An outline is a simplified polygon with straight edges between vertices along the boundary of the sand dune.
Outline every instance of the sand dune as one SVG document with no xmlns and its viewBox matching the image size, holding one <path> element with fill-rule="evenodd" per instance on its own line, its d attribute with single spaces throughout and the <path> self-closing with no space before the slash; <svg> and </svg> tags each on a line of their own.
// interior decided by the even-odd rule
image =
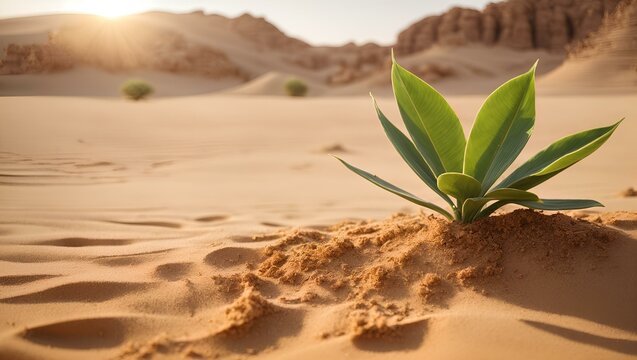
<svg viewBox="0 0 637 360">
<path fill-rule="evenodd" d="M 274 72 L 270 72 L 237 87 L 229 89 L 224 93 L 242 95 L 255 95 L 278 96 L 287 96 L 285 89 L 286 82 L 292 79 L 299 79 L 305 83 L 308 87 L 308 91 L 307 96 L 315 96 L 324 94 L 326 90 L 326 86 L 315 82 L 309 82 L 306 80 L 294 75 Z"/>
<path fill-rule="evenodd" d="M 336 86 L 328 86 L 315 74 L 308 76 L 307 72 L 299 71 L 289 67 L 283 72 L 271 71 L 247 81 L 238 78 L 210 79 L 193 75 L 188 76 L 152 71 L 131 70 L 115 73 L 85 67 L 59 73 L 0 76 L 0 96 L 32 96 L 36 95 L 71 96 L 119 96 L 119 88 L 124 81 L 131 78 L 145 79 L 155 87 L 157 97 L 174 96 L 182 96 L 220 92 L 239 95 L 284 96 L 284 83 L 291 78 L 301 78 L 310 86 L 308 96 L 358 96 L 365 95 L 370 91 L 383 95 L 391 96 L 391 86 L 387 68 L 377 71 L 366 79 L 348 85 Z M 413 55 L 399 58 L 401 62 L 432 83 L 442 92 L 448 94 L 487 94 L 508 79 L 527 70 L 538 58 L 541 62 L 539 74 L 540 79 L 560 65 L 564 56 L 543 51 L 530 51 L 520 52 L 503 48 L 496 48 L 476 45 L 457 48 L 447 48 L 435 47 Z M 539 91 L 549 90 L 554 93 L 561 90 L 550 83 L 540 80 Z M 498 61 L 489 60 L 496 54 Z M 85 81 L 90 77 L 92 81 Z"/>
<path fill-rule="evenodd" d="M 600 29 L 572 50 L 567 61 L 540 81 L 540 86 L 544 86 L 552 91 L 558 91 L 574 93 L 580 92 L 597 93 L 601 91 L 616 92 L 634 92 L 637 85 L 637 16 L 637 1 L 624 1 L 615 14 L 611 17 L 607 18 Z"/>
<path fill-rule="evenodd" d="M 185 96 L 215 92 L 243 83 L 238 79 L 212 80 L 194 76 L 185 76 L 153 71 L 143 71 L 133 70 L 116 74 L 86 67 L 71 70 L 67 72 L 43 75 L 35 74 L 0 76 L 0 96 L 71 96 L 94 97 L 121 97 L 120 89 L 123 83 L 129 79 L 141 79 L 153 85 L 155 91 L 153 97 L 164 97 Z"/>
<path fill-rule="evenodd" d="M 537 59 L 541 60 L 537 75 L 540 79 L 558 67 L 564 59 L 564 55 L 560 53 L 553 53 L 542 50 L 524 51 L 518 51 L 498 46 L 472 45 L 458 47 L 447 47 L 437 46 L 406 56 L 398 56 L 398 61 L 445 94 L 463 95 L 476 94 L 488 94 L 505 81 L 528 70 Z M 350 85 L 330 88 L 328 94 L 335 96 L 340 95 L 362 95 L 370 91 L 388 96 L 392 96 L 391 81 L 389 74 L 389 66 L 361 81 Z M 537 91 L 541 92 L 545 89 L 540 87 Z"/>
</svg>

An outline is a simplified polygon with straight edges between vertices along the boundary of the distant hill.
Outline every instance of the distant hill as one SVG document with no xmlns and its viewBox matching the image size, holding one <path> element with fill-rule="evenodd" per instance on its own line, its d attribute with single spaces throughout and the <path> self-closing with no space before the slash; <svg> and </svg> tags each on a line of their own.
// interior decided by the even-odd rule
<svg viewBox="0 0 637 360">
<path fill-rule="evenodd" d="M 0 45 L 4 52 L 0 65 L 0 74 L 9 75 L 32 74 L 28 77 L 16 78 L 3 76 L 0 80 L 0 94 L 12 94 L 12 89 L 20 88 L 20 95 L 39 89 L 37 74 L 58 73 L 74 73 L 72 86 L 82 86 L 81 75 L 88 68 L 103 72 L 100 78 L 107 79 L 110 73 L 118 79 L 143 73 L 161 81 L 171 77 L 151 75 L 157 73 L 197 78 L 197 91 L 215 91 L 234 84 L 245 84 L 230 93 L 255 93 L 259 89 L 270 89 L 288 76 L 301 78 L 321 89 L 310 94 L 362 94 L 373 88 L 381 89 L 388 86 L 389 48 L 372 43 L 361 45 L 354 44 L 332 47 L 315 47 L 285 34 L 267 20 L 247 14 L 232 18 L 200 12 L 184 14 L 152 12 L 111 20 L 89 15 L 50 15 L 0 20 Z M 393 47 L 403 64 L 429 81 L 439 83 L 453 92 L 457 83 L 472 81 L 471 92 L 485 92 L 504 77 L 526 69 L 534 57 L 542 59 L 541 71 L 546 72 L 555 68 L 564 60 L 566 48 L 573 49 L 599 28 L 618 6 L 620 0 L 509 0 L 488 5 L 483 11 L 455 7 L 443 14 L 424 18 L 402 31 Z M 94 84 L 92 94 L 115 94 L 112 89 L 114 80 L 104 82 L 104 91 Z M 606 36 L 606 43 L 625 40 L 625 37 Z M 209 86 L 201 80 L 216 81 L 219 85 Z M 505 57 L 489 61 L 494 53 Z M 64 81 L 64 76 L 57 76 L 56 82 Z M 259 85 L 249 86 L 254 80 Z"/>
</svg>

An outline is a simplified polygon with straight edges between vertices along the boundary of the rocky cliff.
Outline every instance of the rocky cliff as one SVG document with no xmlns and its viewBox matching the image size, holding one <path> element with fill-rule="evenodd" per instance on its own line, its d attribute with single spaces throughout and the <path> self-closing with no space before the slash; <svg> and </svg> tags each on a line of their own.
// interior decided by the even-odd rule
<svg viewBox="0 0 637 360">
<path fill-rule="evenodd" d="M 291 50 L 305 49 L 310 47 L 310 45 L 300 40 L 288 36 L 262 17 L 255 17 L 249 14 L 244 14 L 229 21 L 231 29 L 245 38 L 266 49 Z"/>
<path fill-rule="evenodd" d="M 49 72 L 61 71 L 71 69 L 75 64 L 74 59 L 65 51 L 59 47 L 51 44 L 35 44 L 27 45 L 9 44 L 5 50 L 5 54 L 4 59 L 0 60 L 0 75 L 6 75 L 32 73 Z"/>
<path fill-rule="evenodd" d="M 388 47 L 371 44 L 359 45 L 351 44 L 335 47 L 314 47 L 300 40 L 288 36 L 265 19 L 246 14 L 233 18 L 199 12 L 188 14 L 151 13 L 128 17 L 115 22 L 104 22 L 92 17 L 51 31 L 49 43 L 43 44 L 13 44 L 5 49 L 6 54 L 0 64 L 0 74 L 15 74 L 60 71 L 79 65 L 86 65 L 112 71 L 143 69 L 202 75 L 213 78 L 232 77 L 251 79 L 272 71 L 290 71 L 334 85 L 348 84 L 362 80 L 387 69 L 390 63 Z M 567 47 L 573 48 L 598 28 L 617 7 L 620 0 L 510 0 L 490 4 L 481 11 L 456 7 L 440 15 L 425 17 L 400 33 L 394 48 L 398 55 L 416 54 L 433 46 L 461 46 L 469 44 L 497 45 L 520 50 L 540 49 L 562 51 Z M 426 63 L 410 67 L 421 75 L 436 79 L 451 76 L 453 70 L 440 63 Z"/>
<path fill-rule="evenodd" d="M 235 77 L 244 77 L 241 69 L 230 60 L 225 53 L 209 46 L 189 41 L 182 35 L 174 31 L 146 26 L 135 19 L 128 20 L 115 24 L 93 19 L 66 26 L 50 33 L 48 42 L 43 44 L 10 44 L 5 50 L 5 56 L 0 62 L 0 74 L 46 73 L 65 70 L 82 65 L 94 67 L 113 72 L 142 69 L 184 74 L 195 74 L 212 78 Z"/>
<path fill-rule="evenodd" d="M 624 59 L 628 66 L 632 65 L 632 70 L 637 71 L 637 0 L 622 0 L 614 13 L 610 16 L 604 19 L 602 25 L 583 40 L 568 47 L 568 59 L 583 59 L 603 56 Z"/>
<path fill-rule="evenodd" d="M 522 50 L 535 49 L 562 50 L 568 45 L 583 39 L 598 28 L 605 17 L 615 9 L 620 0 L 510 0 L 487 5 L 483 11 L 456 7 L 441 15 L 427 17 L 410 26 L 399 34 L 395 48 L 398 54 L 409 54 L 421 51 L 435 45 L 462 45 L 470 43 L 480 43 L 490 45 L 499 45 Z"/>
</svg>

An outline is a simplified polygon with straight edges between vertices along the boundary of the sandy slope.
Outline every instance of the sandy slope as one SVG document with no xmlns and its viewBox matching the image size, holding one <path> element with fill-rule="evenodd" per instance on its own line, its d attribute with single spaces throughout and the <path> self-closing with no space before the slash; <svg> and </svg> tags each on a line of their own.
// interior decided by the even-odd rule
<svg viewBox="0 0 637 360">
<path fill-rule="evenodd" d="M 192 95 L 219 92 L 242 95 L 285 96 L 283 85 L 290 78 L 301 78 L 310 88 L 308 96 L 366 96 L 370 90 L 377 94 L 391 96 L 391 86 L 388 68 L 371 75 L 367 78 L 348 85 L 330 86 L 324 83 L 325 77 L 322 72 L 316 73 L 301 71 L 296 67 L 289 64 L 275 64 L 268 61 L 260 61 L 260 69 L 252 69 L 258 76 L 246 81 L 234 78 L 218 79 L 139 70 L 114 73 L 87 67 L 51 74 L 33 74 L 0 76 L 0 96 L 105 96 L 112 97 L 119 96 L 119 89 L 122 83 L 130 78 L 141 78 L 152 84 L 156 90 L 156 97 Z M 431 64 L 443 66 L 453 72 L 451 76 L 431 81 L 439 89 L 448 94 L 462 95 L 473 94 L 487 94 L 502 83 L 528 70 L 536 60 L 540 59 L 538 74 L 540 79 L 560 65 L 563 59 L 563 54 L 543 51 L 529 51 L 521 52 L 499 47 L 490 47 L 479 45 L 452 48 L 435 47 L 417 54 L 399 58 L 401 64 L 412 69 L 417 69 L 423 64 Z M 554 93 L 565 93 L 558 87 L 548 89 Z M 230 52 L 229 56 L 234 60 L 235 53 Z M 623 92 L 632 92 L 631 87 Z M 251 59 L 259 55 L 251 54 Z"/>
<path fill-rule="evenodd" d="M 396 354 L 406 358 L 534 358 L 623 359 L 637 355 L 637 287 L 635 214 L 610 212 L 598 220 L 592 211 L 578 214 L 624 232 L 559 218 L 517 218 L 481 227 L 466 240 L 462 231 L 435 220 L 418 217 L 415 208 L 351 175 L 326 153 L 333 152 L 429 199 L 435 199 L 389 148 L 366 97 L 291 99 L 277 97 L 199 96 L 130 103 L 122 100 L 66 97 L 0 97 L 0 266 L 0 358 L 136 358 L 152 353 L 153 358 L 224 357 L 256 353 L 265 358 L 332 357 L 373 358 Z M 635 183 L 637 168 L 629 164 L 637 114 L 635 95 L 539 97 L 536 131 L 521 160 L 563 135 L 627 118 L 621 128 L 599 152 L 537 189 L 544 197 L 596 198 L 607 205 L 607 211 L 637 211 L 637 202 L 618 193 Z M 483 97 L 464 96 L 449 98 L 467 129 Z M 384 223 L 357 221 L 329 227 L 343 219 L 382 219 L 397 211 L 416 214 L 396 217 Z M 379 102 L 390 118 L 397 120 L 396 107 L 389 98 Z M 404 271 L 411 275 L 397 283 L 382 280 L 387 270 L 396 275 Z M 497 235 L 480 234 L 481 229 L 496 229 Z M 313 281 L 326 272 L 329 282 Z"/>
<path fill-rule="evenodd" d="M 140 45 L 135 42 L 143 42 L 144 36 L 160 36 L 154 42 L 169 35 L 179 36 L 185 44 L 208 47 L 223 54 L 241 69 L 243 76 L 258 81 L 259 77 L 272 72 L 286 73 L 312 81 L 323 82 L 325 71 L 313 71 L 294 64 L 289 58 L 297 53 L 285 48 L 271 49 L 238 33 L 230 24 L 233 20 L 219 16 L 204 16 L 200 14 L 177 14 L 154 12 L 134 15 L 116 20 L 107 20 L 91 15 L 54 15 L 7 19 L 0 19 L 0 48 L 3 58 L 5 49 L 9 44 L 42 44 L 47 42 L 49 34 L 69 27 L 73 29 L 63 35 L 66 42 L 78 47 L 79 53 L 97 53 L 101 63 L 112 64 L 140 51 Z M 158 90 L 158 96 L 189 95 L 216 91 L 237 86 L 246 80 L 229 74 L 227 78 L 201 77 L 154 72 L 145 70 L 111 72 L 98 68 L 78 69 L 43 76 L 27 75 L 0 76 L 0 95 L 36 95 L 117 96 L 120 84 L 126 79 L 139 76 L 152 83 Z M 96 44 L 106 49 L 100 53 L 90 48 Z M 266 88 L 260 92 L 267 95 L 276 93 Z M 85 81 L 90 77 L 84 76 L 88 70 L 92 81 Z M 178 52 L 184 49 L 175 48 L 170 51 Z M 72 26 L 81 26 L 76 31 Z"/>
<path fill-rule="evenodd" d="M 605 20 L 604 24 L 581 44 L 573 50 L 568 59 L 552 73 L 540 80 L 540 84 L 555 92 L 586 93 L 598 93 L 605 90 L 610 92 L 635 91 L 637 83 L 637 1 L 624 1 L 615 14 Z"/>
<path fill-rule="evenodd" d="M 450 71 L 450 75 L 438 78 L 428 78 L 426 74 L 418 74 L 444 94 L 463 95 L 488 94 L 504 82 L 528 70 L 536 60 L 539 60 L 537 75 L 539 79 L 554 71 L 563 61 L 565 55 L 559 52 L 553 53 L 542 50 L 524 51 L 519 51 L 497 46 L 467 45 L 459 47 L 448 47 L 436 46 L 418 53 L 398 58 L 400 64 L 416 72 L 424 64 L 441 66 Z M 354 84 L 331 89 L 329 95 L 361 95 L 365 90 L 392 96 L 391 83 L 388 68 Z"/>
<path fill-rule="evenodd" d="M 223 92 L 228 94 L 243 95 L 258 95 L 281 96 L 287 96 L 285 89 L 286 82 L 292 79 L 298 79 L 298 77 L 292 74 L 281 73 L 277 72 L 270 72 L 248 82 L 229 89 Z M 323 84 L 305 79 L 301 79 L 308 87 L 308 93 L 305 95 L 311 97 L 325 94 L 327 87 Z"/>
<path fill-rule="evenodd" d="M 66 72 L 43 75 L 37 74 L 31 74 L 7 76 L 0 76 L 0 96 L 72 96 L 101 97 L 121 97 L 120 89 L 123 83 L 130 79 L 141 79 L 151 84 L 154 89 L 153 97 L 165 97 L 182 96 L 211 93 L 242 84 L 239 79 L 223 79 L 211 81 L 202 77 L 178 75 L 162 72 L 137 70 L 120 73 L 111 73 L 87 67 L 70 70 Z"/>
<path fill-rule="evenodd" d="M 390 50 L 372 46 L 376 50 L 365 53 L 365 46 L 313 47 L 288 37 L 263 20 L 246 15 L 234 19 L 200 13 L 180 14 L 150 12 L 108 21 L 95 16 L 64 14 L 0 20 L 0 48 L 3 52 L 8 44 L 44 44 L 51 33 L 77 58 L 74 70 L 53 74 L 0 76 L 0 96 L 50 95 L 57 96 L 117 96 L 120 84 L 127 78 L 140 77 L 152 83 L 157 90 L 157 96 L 192 95 L 222 91 L 226 93 L 273 96 L 283 94 L 282 84 L 288 76 L 301 78 L 310 85 L 310 96 L 366 95 L 369 90 L 386 95 L 390 93 L 388 66 L 376 51 L 386 52 L 387 60 Z M 401 64 L 417 72 L 428 66 L 443 68 L 447 74 L 440 76 L 423 71 L 420 75 L 446 93 L 458 95 L 486 94 L 504 81 L 527 70 L 536 59 L 541 59 L 538 72 L 541 94 L 567 94 L 634 93 L 637 87 L 635 67 L 637 16 L 637 2 L 625 0 L 616 13 L 606 19 L 604 25 L 564 61 L 565 53 L 540 50 L 518 51 L 506 47 L 475 44 L 459 46 L 435 46 L 414 54 L 398 57 Z M 329 78 L 344 79 L 341 86 L 327 86 Z M 123 71 L 131 68 L 155 69 L 158 71 Z M 82 68 L 90 63 L 97 68 Z M 187 59 L 204 59 L 198 63 Z M 198 79 L 193 74 L 204 75 Z"/>
<path fill-rule="evenodd" d="M 116 63 L 128 53 L 140 51 L 133 40 L 145 39 L 137 31 L 129 42 L 127 33 L 142 26 L 146 35 L 151 37 L 155 34 L 179 34 L 185 43 L 210 47 L 226 55 L 230 61 L 238 66 L 247 79 L 233 77 L 217 80 L 210 78 L 146 71 L 127 71 L 111 72 L 94 68 L 79 68 L 59 73 L 40 75 L 29 74 L 23 75 L 0 76 L 0 96 L 44 95 L 65 96 L 117 96 L 121 83 L 130 77 L 146 79 L 157 89 L 157 96 L 189 95 L 222 91 L 237 94 L 266 95 L 283 95 L 282 84 L 287 77 L 299 77 L 310 85 L 310 96 L 365 95 L 371 90 L 381 94 L 390 94 L 389 78 L 386 69 L 377 69 L 364 78 L 344 86 L 327 86 L 326 79 L 338 69 L 337 63 L 315 70 L 300 66 L 294 61 L 307 55 L 304 49 L 265 49 L 263 45 L 242 36 L 231 25 L 232 20 L 217 16 L 205 16 L 198 14 L 173 14 L 152 12 L 109 21 L 86 15 L 56 15 L 0 20 L 0 50 L 12 43 L 21 44 L 46 43 L 49 32 L 82 23 L 82 31 L 66 33 L 65 40 L 81 49 L 95 43 L 110 50 L 99 53 L 104 63 Z M 436 47 L 398 59 L 406 66 L 417 71 L 423 64 L 442 66 L 451 70 L 452 75 L 435 81 L 439 88 L 452 94 L 485 94 L 509 78 L 527 70 L 536 59 L 541 59 L 540 75 L 550 72 L 562 62 L 564 54 L 541 51 L 518 51 L 496 46 L 473 45 L 460 47 Z M 354 56 L 333 48 L 312 48 L 313 56 L 344 59 Z"/>
</svg>

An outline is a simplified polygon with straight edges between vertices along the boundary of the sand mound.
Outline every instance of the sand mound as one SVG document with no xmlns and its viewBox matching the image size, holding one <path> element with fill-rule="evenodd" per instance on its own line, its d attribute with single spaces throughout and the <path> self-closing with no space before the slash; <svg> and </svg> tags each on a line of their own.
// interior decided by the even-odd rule
<svg viewBox="0 0 637 360">
<path fill-rule="evenodd" d="M 630 187 L 621 192 L 621 195 L 624 197 L 637 197 L 637 190 L 636 190 L 632 187 Z"/>
<path fill-rule="evenodd" d="M 285 235 L 277 244 L 265 248 L 266 259 L 258 265 L 258 275 L 288 284 L 301 286 L 309 282 L 328 287 L 345 295 L 350 299 L 365 299 L 370 296 L 395 294 L 396 290 L 406 293 L 418 286 L 425 297 L 430 297 L 443 282 L 448 281 L 461 286 L 468 286 L 502 273 L 506 264 L 522 254 L 545 268 L 560 271 L 567 271 L 575 265 L 575 258 L 584 256 L 591 259 L 602 256 L 608 243 L 620 233 L 583 220 L 577 220 L 562 214 L 548 216 L 532 211 L 519 210 L 506 215 L 485 219 L 469 225 L 448 222 L 436 217 L 398 215 L 388 221 L 377 223 L 344 223 L 333 227 L 326 232 L 311 230 L 297 230 Z"/>
<path fill-rule="evenodd" d="M 347 221 L 320 229 L 294 229 L 278 231 L 272 235 L 278 239 L 261 249 L 263 257 L 251 257 L 242 270 L 232 266 L 212 276 L 215 290 L 222 294 L 227 304 L 207 321 L 213 323 L 185 337 L 165 336 L 127 350 L 121 355 L 144 354 L 197 354 L 201 356 L 222 357 L 235 353 L 245 354 L 268 353 L 286 344 L 285 338 L 295 335 L 305 344 L 343 339 L 362 352 L 422 351 L 423 340 L 439 333 L 440 322 L 452 324 L 458 319 L 467 324 L 490 322 L 488 317 L 473 320 L 462 311 L 446 309 L 463 308 L 462 303 L 470 299 L 471 309 L 477 304 L 489 303 L 491 298 L 524 307 L 574 316 L 631 331 L 635 330 L 635 314 L 627 306 L 635 296 L 634 291 L 626 291 L 620 286 L 630 286 L 631 274 L 623 262 L 608 263 L 608 258 L 627 242 L 626 234 L 604 224 L 623 227 L 636 216 L 630 212 L 599 215 L 577 214 L 575 218 L 564 214 L 547 215 L 529 210 L 518 210 L 511 213 L 492 217 L 467 225 L 424 214 L 410 215 L 398 214 L 384 221 Z M 619 344 L 623 352 L 632 351 L 633 343 L 629 341 Z M 542 321 L 529 320 L 531 325 L 541 328 L 551 326 Z M 613 268 L 618 265 L 629 273 L 618 277 Z M 561 293 L 549 301 L 545 297 L 553 291 Z M 585 278 L 587 286 L 578 285 Z M 601 281 L 594 279 L 605 273 Z M 298 350 L 289 354 L 299 356 Z"/>
<path fill-rule="evenodd" d="M 308 92 L 307 96 L 314 96 L 322 94 L 325 90 L 325 86 L 292 74 L 276 72 L 269 72 L 243 84 L 238 86 L 227 91 L 228 94 L 245 95 L 263 95 L 286 96 L 285 87 L 286 82 L 292 79 L 300 79 L 308 85 Z"/>
<path fill-rule="evenodd" d="M 225 311 L 225 316 L 226 320 L 216 333 L 220 335 L 228 335 L 235 336 L 247 332 L 254 324 L 255 320 L 263 316 L 276 311 L 276 307 L 269 302 L 251 287 L 247 287 L 238 299 L 235 300 Z"/>
<path fill-rule="evenodd" d="M 637 214 L 629 212 L 625 212 L 620 212 L 606 213 L 599 215 L 584 215 L 583 218 L 588 219 L 595 222 L 613 226 L 621 229 L 629 231 L 637 229 Z"/>
</svg>

